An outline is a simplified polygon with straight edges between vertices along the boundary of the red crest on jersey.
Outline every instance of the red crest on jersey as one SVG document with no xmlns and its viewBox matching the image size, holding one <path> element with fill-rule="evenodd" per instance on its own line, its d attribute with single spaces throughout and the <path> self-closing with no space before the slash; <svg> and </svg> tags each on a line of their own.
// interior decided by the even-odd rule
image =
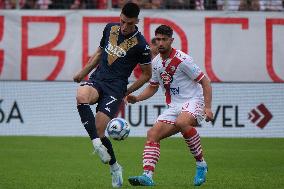
<svg viewBox="0 0 284 189">
<path fill-rule="evenodd" d="M 160 73 L 160 75 L 164 85 L 168 85 L 169 84 L 172 82 L 172 77 L 168 72 L 164 71 L 165 72 Z"/>
</svg>

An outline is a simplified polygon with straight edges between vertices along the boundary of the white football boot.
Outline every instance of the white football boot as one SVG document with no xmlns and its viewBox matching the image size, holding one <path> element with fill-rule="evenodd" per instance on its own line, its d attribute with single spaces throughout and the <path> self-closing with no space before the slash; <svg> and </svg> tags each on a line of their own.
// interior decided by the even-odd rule
<svg viewBox="0 0 284 189">
<path fill-rule="evenodd" d="M 112 186 L 115 188 L 122 187 L 123 182 L 122 171 L 123 171 L 122 167 L 118 164 L 117 168 L 113 169 L 110 169 L 111 174 L 112 178 Z"/>
</svg>

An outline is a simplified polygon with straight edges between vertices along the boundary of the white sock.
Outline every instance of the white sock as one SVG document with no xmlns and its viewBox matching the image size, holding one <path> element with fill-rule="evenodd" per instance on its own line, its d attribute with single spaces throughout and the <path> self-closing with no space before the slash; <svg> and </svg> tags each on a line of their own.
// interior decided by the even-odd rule
<svg viewBox="0 0 284 189">
<path fill-rule="evenodd" d="M 153 175 L 153 171 L 144 171 L 144 173 L 143 174 L 152 179 Z"/>
<path fill-rule="evenodd" d="M 116 162 L 112 165 L 110 165 L 110 168 L 113 172 L 113 170 L 117 170 L 119 168 L 119 164 Z"/>
<path fill-rule="evenodd" d="M 99 139 L 101 138 L 96 138 L 92 140 L 93 146 L 96 147 L 102 144 L 101 140 Z"/>
<path fill-rule="evenodd" d="M 207 164 L 204 160 L 200 162 L 198 161 L 196 161 L 196 165 L 199 166 L 203 167 L 207 166 Z"/>
</svg>

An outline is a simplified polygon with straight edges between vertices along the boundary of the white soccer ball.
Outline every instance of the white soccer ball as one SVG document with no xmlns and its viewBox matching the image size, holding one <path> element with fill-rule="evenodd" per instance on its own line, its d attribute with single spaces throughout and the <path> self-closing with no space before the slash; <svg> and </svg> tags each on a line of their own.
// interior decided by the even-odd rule
<svg viewBox="0 0 284 189">
<path fill-rule="evenodd" d="M 107 132 L 109 136 L 115 140 L 123 140 L 127 138 L 130 132 L 130 129 L 129 125 L 125 119 L 121 118 L 114 118 L 108 123 L 107 128 Z"/>
</svg>

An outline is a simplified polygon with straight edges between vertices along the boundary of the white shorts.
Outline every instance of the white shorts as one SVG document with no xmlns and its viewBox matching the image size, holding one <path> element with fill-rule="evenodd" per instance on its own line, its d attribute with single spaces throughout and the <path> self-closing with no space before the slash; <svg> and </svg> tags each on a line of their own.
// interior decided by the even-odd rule
<svg viewBox="0 0 284 189">
<path fill-rule="evenodd" d="M 157 119 L 157 121 L 158 121 L 174 125 L 178 116 L 181 112 L 187 112 L 191 114 L 197 121 L 200 125 L 205 116 L 204 109 L 204 100 L 199 98 L 194 98 L 187 101 L 183 104 L 175 104 L 173 107 L 172 105 L 161 114 Z"/>
</svg>

